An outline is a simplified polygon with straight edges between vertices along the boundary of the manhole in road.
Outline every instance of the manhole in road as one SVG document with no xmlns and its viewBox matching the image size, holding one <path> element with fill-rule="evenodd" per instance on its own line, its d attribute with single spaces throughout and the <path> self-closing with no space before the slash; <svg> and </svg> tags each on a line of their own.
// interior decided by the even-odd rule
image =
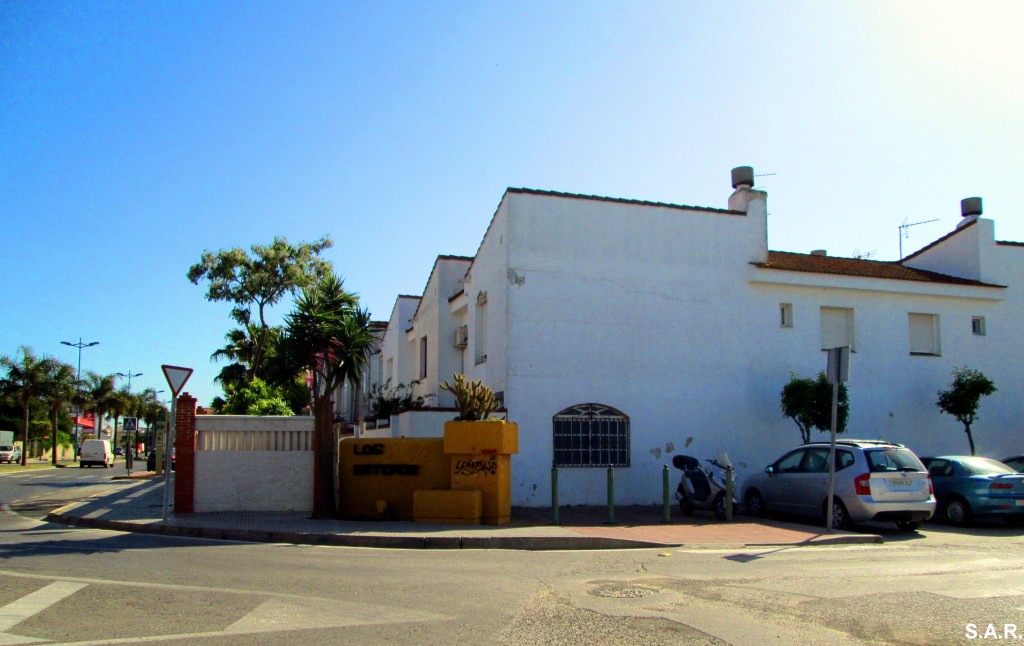
<svg viewBox="0 0 1024 646">
<path fill-rule="evenodd" d="M 632 584 L 607 584 L 596 588 L 589 593 L 595 596 L 622 599 L 639 598 L 649 596 L 656 594 L 658 590 L 649 587 Z"/>
</svg>

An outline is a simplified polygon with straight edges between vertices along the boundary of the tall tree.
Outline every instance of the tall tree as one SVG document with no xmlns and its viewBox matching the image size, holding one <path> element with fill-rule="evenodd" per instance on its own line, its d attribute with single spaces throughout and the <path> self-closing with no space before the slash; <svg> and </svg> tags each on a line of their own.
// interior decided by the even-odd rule
<svg viewBox="0 0 1024 646">
<path fill-rule="evenodd" d="M 133 398 L 126 385 L 113 392 L 108 400 L 106 408 L 108 414 L 113 420 L 112 443 L 114 447 L 118 446 L 117 441 L 117 430 L 120 417 L 128 415 L 133 408 Z"/>
<path fill-rule="evenodd" d="M 40 358 L 28 347 L 20 346 L 21 356 L 0 356 L 0 365 L 6 373 L 0 381 L 0 391 L 17 401 L 23 412 L 23 440 L 21 464 L 26 465 L 29 446 L 29 431 L 30 411 L 32 404 L 44 395 L 49 375 L 55 360 L 47 357 Z"/>
<path fill-rule="evenodd" d="M 294 310 L 286 316 L 286 327 L 290 345 L 295 356 L 303 357 L 313 379 L 314 443 L 314 518 L 327 518 L 336 515 L 333 481 L 333 411 L 332 392 L 347 379 L 358 382 L 374 342 L 368 311 L 359 309 L 357 295 L 345 290 L 341 279 L 333 273 L 320 279 L 317 283 L 302 290 L 296 300 Z"/>
<path fill-rule="evenodd" d="M 320 253 L 334 245 L 329 237 L 325 236 L 319 240 L 292 245 L 283 237 L 276 237 L 271 245 L 254 245 L 250 247 L 251 254 L 240 248 L 224 249 L 215 253 L 205 250 L 199 263 L 192 265 L 187 272 L 188 279 L 196 285 L 204 278 L 209 283 L 206 298 L 211 301 L 227 301 L 233 304 L 231 314 L 233 319 L 242 326 L 251 346 L 246 377 L 251 380 L 263 359 L 263 354 L 267 346 L 270 327 L 266 323 L 266 308 L 275 304 L 286 294 L 293 294 L 331 272 L 331 262 L 320 258 Z M 253 309 L 257 318 L 253 322 Z"/>
<path fill-rule="evenodd" d="M 54 359 L 50 364 L 43 392 L 42 398 L 49 412 L 51 423 L 51 463 L 56 466 L 57 460 L 58 438 L 59 430 L 58 426 L 60 413 L 65 410 L 68 403 L 74 398 L 77 384 L 75 367 Z"/>
<path fill-rule="evenodd" d="M 948 389 L 938 392 L 937 406 L 944 412 L 951 415 L 963 424 L 969 443 L 971 455 L 975 455 L 975 446 L 972 433 L 972 425 L 975 420 L 981 397 L 990 395 L 997 391 L 995 384 L 979 371 L 966 367 L 953 369 L 953 381 Z"/>
<path fill-rule="evenodd" d="M 780 409 L 784 415 L 794 420 L 800 430 L 803 443 L 811 442 L 811 432 L 814 428 L 825 433 L 831 431 L 832 385 L 828 383 L 826 373 L 820 372 L 816 379 L 802 378 L 795 374 L 791 375 L 791 380 L 785 385 L 781 393 Z M 845 384 L 840 384 L 838 396 L 837 433 L 845 432 L 849 411 L 848 393 Z"/>
</svg>

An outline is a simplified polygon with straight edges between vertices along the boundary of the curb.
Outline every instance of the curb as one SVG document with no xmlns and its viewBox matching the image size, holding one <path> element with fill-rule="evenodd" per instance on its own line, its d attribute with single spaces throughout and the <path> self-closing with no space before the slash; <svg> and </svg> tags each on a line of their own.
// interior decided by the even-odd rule
<svg viewBox="0 0 1024 646">
<path fill-rule="evenodd" d="M 67 525 L 125 532 L 217 540 L 374 548 L 421 549 L 499 549 L 531 551 L 590 550 L 617 549 L 646 549 L 672 547 L 661 543 L 584 536 L 574 537 L 526 537 L 520 536 L 492 537 L 358 535 L 291 532 L 287 531 L 232 529 L 139 523 L 135 522 L 86 518 L 66 515 L 61 508 L 48 514 L 45 520 Z"/>
<path fill-rule="evenodd" d="M 653 549 L 680 548 L 727 548 L 732 549 L 829 546 L 859 544 L 879 544 L 884 541 L 880 535 L 856 534 L 822 537 L 796 543 L 698 544 L 690 545 L 588 536 L 494 536 L 486 537 L 365 535 L 310 533 L 273 530 L 232 529 L 208 527 L 194 527 L 157 523 L 142 523 L 131 521 L 97 519 L 71 516 L 65 512 L 83 503 L 73 503 L 48 514 L 45 520 L 69 525 L 125 532 L 215 540 L 372 548 L 423 549 L 497 549 L 529 551 Z"/>
</svg>

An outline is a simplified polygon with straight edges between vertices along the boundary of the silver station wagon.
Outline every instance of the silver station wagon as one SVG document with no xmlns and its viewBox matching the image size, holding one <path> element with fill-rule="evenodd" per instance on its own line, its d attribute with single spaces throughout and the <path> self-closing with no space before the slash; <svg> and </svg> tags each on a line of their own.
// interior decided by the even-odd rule
<svg viewBox="0 0 1024 646">
<path fill-rule="evenodd" d="M 856 523 L 871 521 L 895 522 L 901 530 L 915 530 L 935 513 L 936 501 L 927 469 L 911 450 L 900 444 L 878 440 L 843 440 L 836 441 L 835 494 L 833 508 L 833 528 L 845 529 Z M 748 478 L 743 487 L 743 500 L 748 513 L 755 516 L 770 511 L 825 519 L 827 508 L 830 443 L 814 442 L 793 449 L 768 466 L 764 471 Z"/>
</svg>

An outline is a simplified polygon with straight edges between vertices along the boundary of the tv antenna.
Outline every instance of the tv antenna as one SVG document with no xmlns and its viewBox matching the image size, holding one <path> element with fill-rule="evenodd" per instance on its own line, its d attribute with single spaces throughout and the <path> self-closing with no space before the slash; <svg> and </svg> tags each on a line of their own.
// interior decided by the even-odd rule
<svg viewBox="0 0 1024 646">
<path fill-rule="evenodd" d="M 906 222 L 898 227 L 899 231 L 899 255 L 901 262 L 903 258 L 902 242 L 905 237 L 909 238 L 909 235 L 906 230 L 910 227 L 935 222 L 939 219 L 932 219 L 930 220 L 907 224 Z"/>
<path fill-rule="evenodd" d="M 778 174 L 773 172 L 774 173 L 769 173 L 755 174 L 754 177 L 764 177 L 775 176 Z M 764 187 L 762 186 L 758 186 L 754 187 L 755 190 L 759 190 Z"/>
</svg>

